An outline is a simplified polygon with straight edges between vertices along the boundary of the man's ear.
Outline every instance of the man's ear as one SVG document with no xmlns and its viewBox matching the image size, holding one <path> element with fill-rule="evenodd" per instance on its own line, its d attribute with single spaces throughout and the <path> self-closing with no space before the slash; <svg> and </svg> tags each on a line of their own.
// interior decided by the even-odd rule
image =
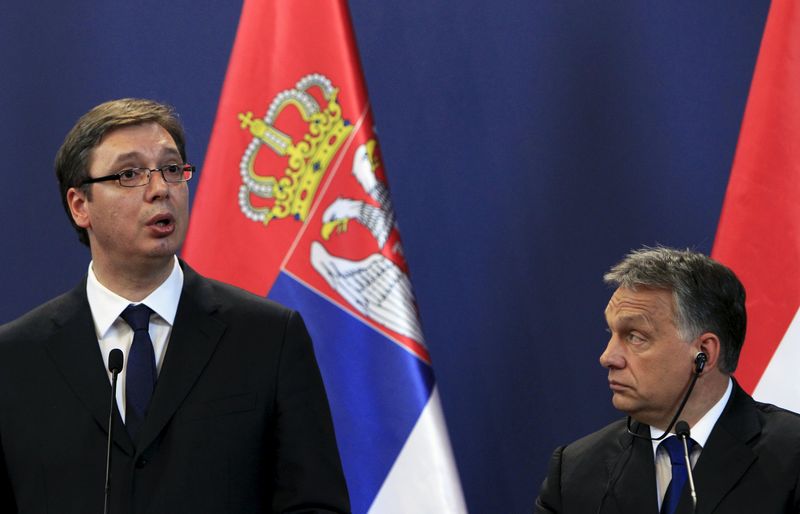
<svg viewBox="0 0 800 514">
<path fill-rule="evenodd" d="M 702 352 L 706 355 L 707 359 L 704 372 L 717 368 L 721 357 L 721 342 L 716 334 L 708 332 L 700 335 L 698 339 L 698 344 L 697 351 Z"/>
<path fill-rule="evenodd" d="M 78 188 L 72 187 L 66 192 L 67 205 L 68 205 L 73 219 L 79 227 L 87 229 L 91 227 L 91 222 L 88 210 L 88 201 L 86 192 Z"/>
</svg>

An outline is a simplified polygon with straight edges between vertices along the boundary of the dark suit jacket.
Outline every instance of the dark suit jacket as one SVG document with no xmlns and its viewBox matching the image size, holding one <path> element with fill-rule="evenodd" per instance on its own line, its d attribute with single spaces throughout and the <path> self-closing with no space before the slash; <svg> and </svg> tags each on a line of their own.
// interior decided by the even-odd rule
<svg viewBox="0 0 800 514">
<path fill-rule="evenodd" d="M 201 277 L 182 262 L 185 279 L 174 325 L 151 404 L 136 441 L 131 441 L 119 416 L 115 414 L 112 451 L 112 514 L 182 513 L 349 512 L 349 503 L 324 388 L 305 326 L 297 313 L 235 288 Z M 0 512 L 79 514 L 102 513 L 110 386 L 99 349 L 83 281 L 82 285 L 0 328 Z"/>
<path fill-rule="evenodd" d="M 729 402 L 711 433 L 693 470 L 697 496 L 697 513 L 753 514 L 800 513 L 800 416 L 771 405 L 756 402 L 735 383 Z M 657 514 L 657 498 L 654 459 L 651 442 L 627 435 L 625 421 L 621 420 L 554 452 L 548 474 L 535 505 L 535 513 L 590 514 Z M 692 506 L 687 486 L 676 511 L 681 514 L 691 514 Z M 633 423 L 637 433 L 649 436 L 649 426 Z"/>
</svg>

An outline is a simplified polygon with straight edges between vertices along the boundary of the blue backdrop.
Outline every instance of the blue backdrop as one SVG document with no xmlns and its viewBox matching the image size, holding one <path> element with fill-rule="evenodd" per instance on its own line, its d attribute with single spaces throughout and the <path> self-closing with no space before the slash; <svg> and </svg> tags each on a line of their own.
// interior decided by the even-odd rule
<svg viewBox="0 0 800 514">
<path fill-rule="evenodd" d="M 602 312 L 611 292 L 602 284 L 601 274 L 631 248 L 657 243 L 711 250 L 769 2 L 765 0 L 658 1 L 504 0 L 411 0 L 404 2 L 350 0 L 351 13 L 406 251 L 468 505 L 474 513 L 529 512 L 553 448 L 616 419 L 603 370 L 596 361 L 606 342 Z M 151 97 L 175 105 L 186 125 L 191 161 L 201 167 L 242 3 L 205 0 L 71 1 L 6 2 L 0 15 L 0 145 L 4 198 L 1 202 L 0 322 L 5 322 L 74 285 L 86 271 L 88 252 L 79 244 L 62 209 L 52 168 L 54 153 L 76 118 L 98 102 L 125 96 Z"/>
</svg>

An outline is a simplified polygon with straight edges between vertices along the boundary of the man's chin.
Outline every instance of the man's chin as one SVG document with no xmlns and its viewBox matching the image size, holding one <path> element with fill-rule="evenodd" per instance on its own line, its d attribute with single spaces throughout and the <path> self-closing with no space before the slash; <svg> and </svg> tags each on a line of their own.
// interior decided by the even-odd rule
<svg viewBox="0 0 800 514">
<path fill-rule="evenodd" d="M 633 416 L 636 411 L 638 410 L 636 404 L 637 403 L 633 398 L 624 395 L 620 393 L 614 393 L 612 397 L 612 404 L 614 408 L 629 416 Z"/>
<path fill-rule="evenodd" d="M 150 242 L 152 245 L 148 252 L 148 256 L 155 258 L 171 257 L 171 256 L 176 255 L 180 247 L 183 242 L 182 238 L 177 237 L 177 233 L 168 237 L 158 238 Z"/>
<path fill-rule="evenodd" d="M 153 249 L 146 253 L 146 261 L 150 263 L 149 266 L 159 267 L 160 265 L 169 266 L 169 264 L 177 253 L 177 247 L 173 245 L 164 245 Z"/>
<path fill-rule="evenodd" d="M 645 409 L 641 402 L 629 397 L 621 397 L 615 393 L 612 403 L 615 408 L 625 415 L 640 423 L 651 426 L 663 429 L 663 415 L 657 415 L 651 410 Z"/>
</svg>

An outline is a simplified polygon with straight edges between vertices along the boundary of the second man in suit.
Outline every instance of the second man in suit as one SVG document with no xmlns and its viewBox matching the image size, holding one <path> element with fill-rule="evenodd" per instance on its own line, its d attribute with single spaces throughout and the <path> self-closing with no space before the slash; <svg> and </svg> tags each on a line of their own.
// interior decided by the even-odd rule
<svg viewBox="0 0 800 514">
<path fill-rule="evenodd" d="M 632 252 L 605 275 L 606 282 L 616 288 L 605 310 L 610 339 L 599 361 L 607 370 L 613 405 L 629 417 L 555 451 L 534 509 L 536 513 L 703 514 L 800 513 L 800 416 L 771 405 L 755 402 L 732 378 L 746 333 L 745 289 L 731 270 L 700 253 L 657 247 Z M 672 433 L 681 425 L 689 429 L 686 445 Z M 687 452 L 693 471 L 691 478 L 686 464 Z"/>
</svg>

